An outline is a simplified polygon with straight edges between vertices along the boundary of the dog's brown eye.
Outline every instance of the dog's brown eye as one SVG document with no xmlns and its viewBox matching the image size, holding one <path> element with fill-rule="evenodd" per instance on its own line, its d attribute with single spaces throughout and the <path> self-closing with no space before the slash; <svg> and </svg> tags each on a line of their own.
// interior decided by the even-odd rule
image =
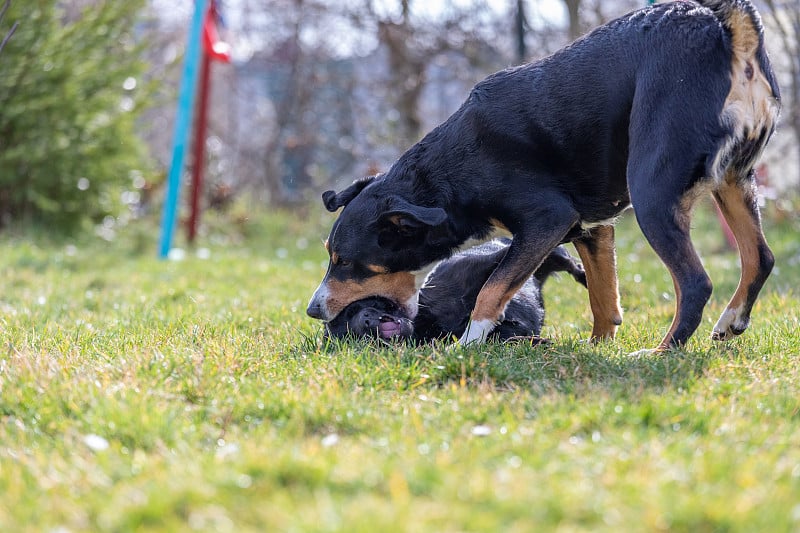
<svg viewBox="0 0 800 533">
<path fill-rule="evenodd" d="M 340 259 L 338 263 L 338 266 L 343 267 L 350 267 L 352 264 L 352 262 L 347 260 L 344 260 Z"/>
</svg>

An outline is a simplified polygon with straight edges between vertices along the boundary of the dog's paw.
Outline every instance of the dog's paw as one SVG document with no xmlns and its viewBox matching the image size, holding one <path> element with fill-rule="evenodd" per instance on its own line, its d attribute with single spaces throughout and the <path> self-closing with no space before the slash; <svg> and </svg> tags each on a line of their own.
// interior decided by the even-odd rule
<svg viewBox="0 0 800 533">
<path fill-rule="evenodd" d="M 663 352 L 663 349 L 657 348 L 651 349 L 643 349 L 628 353 L 627 356 L 630 358 L 643 358 L 651 356 Z"/>
<path fill-rule="evenodd" d="M 484 319 L 475 321 L 470 320 L 465 331 L 457 342 L 461 346 L 468 346 L 474 344 L 481 344 L 485 342 L 490 332 L 494 329 L 495 325 L 493 321 Z"/>
<path fill-rule="evenodd" d="M 746 330 L 749 325 L 749 317 L 742 317 L 741 308 L 732 309 L 727 307 L 715 325 L 712 332 L 711 339 L 717 341 L 726 341 L 736 336 L 740 335 Z"/>
</svg>

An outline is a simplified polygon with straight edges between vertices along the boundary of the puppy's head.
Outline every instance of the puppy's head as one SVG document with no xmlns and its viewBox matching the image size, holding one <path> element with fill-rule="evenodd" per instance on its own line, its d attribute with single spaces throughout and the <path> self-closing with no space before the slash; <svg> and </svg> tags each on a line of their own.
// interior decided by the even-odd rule
<svg viewBox="0 0 800 533">
<path fill-rule="evenodd" d="M 325 336 L 338 339 L 349 336 L 362 337 L 375 337 L 388 340 L 411 338 L 414 332 L 411 320 L 405 315 L 398 305 L 388 299 L 377 297 L 372 297 L 351 303 L 331 321 L 325 324 Z"/>
<path fill-rule="evenodd" d="M 417 312 L 417 293 L 426 272 L 424 268 L 449 254 L 449 250 L 434 243 L 446 229 L 446 213 L 442 208 L 418 206 L 408 201 L 395 186 L 386 183 L 380 175 L 358 181 L 339 193 L 328 191 L 323 194 L 323 201 L 327 209 L 332 212 L 344 208 L 333 226 L 326 244 L 329 255 L 329 265 L 326 275 L 312 297 L 307 310 L 309 316 L 326 321 L 332 320 L 350 303 L 372 296 L 379 296 L 397 303 L 406 317 L 413 319 Z"/>
</svg>

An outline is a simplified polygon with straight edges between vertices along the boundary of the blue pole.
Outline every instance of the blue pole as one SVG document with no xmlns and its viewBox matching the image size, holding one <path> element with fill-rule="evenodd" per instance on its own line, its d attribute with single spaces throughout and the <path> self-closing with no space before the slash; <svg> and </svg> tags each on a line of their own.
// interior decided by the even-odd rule
<svg viewBox="0 0 800 533">
<path fill-rule="evenodd" d="M 201 37 L 204 15 L 206 10 L 207 0 L 195 0 L 195 9 L 191 24 L 185 55 L 173 138 L 173 151 L 167 186 L 167 193 L 164 203 L 159 257 L 163 259 L 167 257 L 171 247 L 178 205 L 181 176 L 183 169 L 185 150 L 185 145 L 190 125 L 198 73 L 198 66 L 200 55 Z"/>
</svg>

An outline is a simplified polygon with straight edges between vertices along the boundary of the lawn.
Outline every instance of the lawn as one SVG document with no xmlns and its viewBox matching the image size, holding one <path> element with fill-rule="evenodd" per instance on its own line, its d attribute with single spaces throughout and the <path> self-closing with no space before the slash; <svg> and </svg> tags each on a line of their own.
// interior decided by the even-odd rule
<svg viewBox="0 0 800 533">
<path fill-rule="evenodd" d="M 630 356 L 631 352 L 657 344 L 672 319 L 674 300 L 670 276 L 643 240 L 630 215 L 621 222 L 618 233 L 620 281 L 625 320 L 616 341 L 595 345 L 583 342 L 592 327 L 585 290 L 565 276 L 545 286 L 547 347 L 497 345 L 451 350 L 444 344 L 417 348 L 360 342 L 323 346 L 320 325 L 305 316 L 305 304 L 324 273 L 323 241 L 333 217 L 318 206 L 289 213 L 208 218 L 200 249 L 187 249 L 183 261 L 156 260 L 156 230 L 153 222 L 136 222 L 118 230 L 109 242 L 93 235 L 64 242 L 31 230 L 0 234 L 0 531 L 660 531 L 799 531 L 800 519 L 800 219 L 768 213 L 765 229 L 778 263 L 754 311 L 752 326 L 743 336 L 723 345 L 709 341 L 711 328 L 738 281 L 738 256 L 726 249 L 715 219 L 703 208 L 696 219 L 695 237 L 716 288 L 700 328 L 686 348 L 658 355 Z"/>
</svg>

